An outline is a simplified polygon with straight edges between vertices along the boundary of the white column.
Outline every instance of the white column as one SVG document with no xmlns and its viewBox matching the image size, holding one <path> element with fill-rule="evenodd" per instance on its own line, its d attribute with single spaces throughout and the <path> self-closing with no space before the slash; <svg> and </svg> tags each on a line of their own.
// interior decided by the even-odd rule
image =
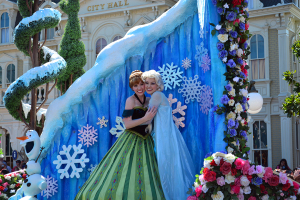
<svg viewBox="0 0 300 200">
<path fill-rule="evenodd" d="M 292 139 L 292 119 L 285 116 L 280 115 L 281 123 L 281 148 L 282 154 L 281 158 L 285 158 L 287 160 L 288 164 L 292 169 L 293 167 L 293 162 Z M 276 148 L 275 146 L 274 148 Z"/>
<path fill-rule="evenodd" d="M 17 10 L 13 9 L 9 9 L 8 11 L 9 19 L 9 42 L 12 43 L 13 43 L 13 31 L 15 27 L 15 23 L 17 15 Z"/>
</svg>

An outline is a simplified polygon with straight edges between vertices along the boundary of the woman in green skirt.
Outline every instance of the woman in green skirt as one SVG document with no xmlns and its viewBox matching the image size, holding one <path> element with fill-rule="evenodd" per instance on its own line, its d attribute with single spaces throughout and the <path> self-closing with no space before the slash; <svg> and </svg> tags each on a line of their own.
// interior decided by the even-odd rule
<svg viewBox="0 0 300 200">
<path fill-rule="evenodd" d="M 141 78 L 142 72 L 138 70 L 132 72 L 129 78 L 129 84 L 131 88 L 135 93 L 126 100 L 125 109 L 123 113 L 123 120 L 127 129 L 122 134 L 101 161 L 89 178 L 80 190 L 75 199 L 79 200 L 165 200 L 160 180 L 156 157 L 154 151 L 154 143 L 151 135 L 145 131 L 147 125 L 142 125 L 150 122 L 157 112 L 157 108 L 147 109 L 150 98 L 146 98 L 145 94 L 145 85 Z"/>
</svg>

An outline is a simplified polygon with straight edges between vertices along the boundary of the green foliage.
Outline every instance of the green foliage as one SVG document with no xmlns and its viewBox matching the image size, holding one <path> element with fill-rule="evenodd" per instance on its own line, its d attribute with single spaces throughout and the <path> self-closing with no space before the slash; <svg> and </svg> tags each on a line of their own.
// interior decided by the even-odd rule
<svg viewBox="0 0 300 200">
<path fill-rule="evenodd" d="M 30 11 L 29 11 L 25 0 L 18 0 L 17 3 L 20 13 L 23 18 L 25 18 L 30 16 Z M 28 0 L 29 7 L 32 2 L 32 7 L 33 9 L 34 1 L 35 0 Z"/>
<path fill-rule="evenodd" d="M 84 74 L 83 68 L 86 63 L 85 48 L 84 42 L 80 41 L 81 37 L 80 23 L 79 21 L 78 14 L 80 7 L 79 0 L 61 0 L 59 4 L 61 9 L 68 15 L 68 19 L 62 39 L 58 53 L 66 60 L 67 64 L 67 69 L 58 79 L 57 87 L 60 91 L 62 89 L 63 94 L 67 88 L 71 85 L 70 80 L 71 75 L 73 74 L 72 80 L 73 82 L 82 75 Z"/>
<path fill-rule="evenodd" d="M 285 98 L 285 100 L 283 104 L 283 109 L 285 114 L 286 113 L 288 118 L 289 117 L 295 116 L 298 117 L 300 116 L 300 83 L 295 80 L 294 75 L 297 72 L 295 71 L 293 72 L 287 71 L 283 73 L 284 78 L 283 79 L 287 81 L 290 84 L 288 85 L 293 85 L 293 92 L 295 93 L 290 96 Z"/>
</svg>

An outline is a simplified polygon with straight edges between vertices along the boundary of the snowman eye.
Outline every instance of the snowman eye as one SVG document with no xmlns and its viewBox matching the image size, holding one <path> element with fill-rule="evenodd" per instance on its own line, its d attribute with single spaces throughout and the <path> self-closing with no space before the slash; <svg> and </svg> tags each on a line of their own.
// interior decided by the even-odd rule
<svg viewBox="0 0 300 200">
<path fill-rule="evenodd" d="M 31 135 L 28 136 L 31 137 Z"/>
</svg>

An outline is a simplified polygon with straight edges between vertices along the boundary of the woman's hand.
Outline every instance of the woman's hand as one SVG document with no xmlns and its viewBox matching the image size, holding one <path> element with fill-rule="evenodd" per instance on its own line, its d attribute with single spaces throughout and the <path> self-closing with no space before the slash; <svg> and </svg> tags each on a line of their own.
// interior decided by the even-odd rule
<svg viewBox="0 0 300 200">
<path fill-rule="evenodd" d="M 157 108 L 155 107 L 151 107 L 153 108 L 149 108 L 144 117 L 145 120 L 147 121 L 152 120 L 155 116 L 157 112 Z"/>
</svg>

